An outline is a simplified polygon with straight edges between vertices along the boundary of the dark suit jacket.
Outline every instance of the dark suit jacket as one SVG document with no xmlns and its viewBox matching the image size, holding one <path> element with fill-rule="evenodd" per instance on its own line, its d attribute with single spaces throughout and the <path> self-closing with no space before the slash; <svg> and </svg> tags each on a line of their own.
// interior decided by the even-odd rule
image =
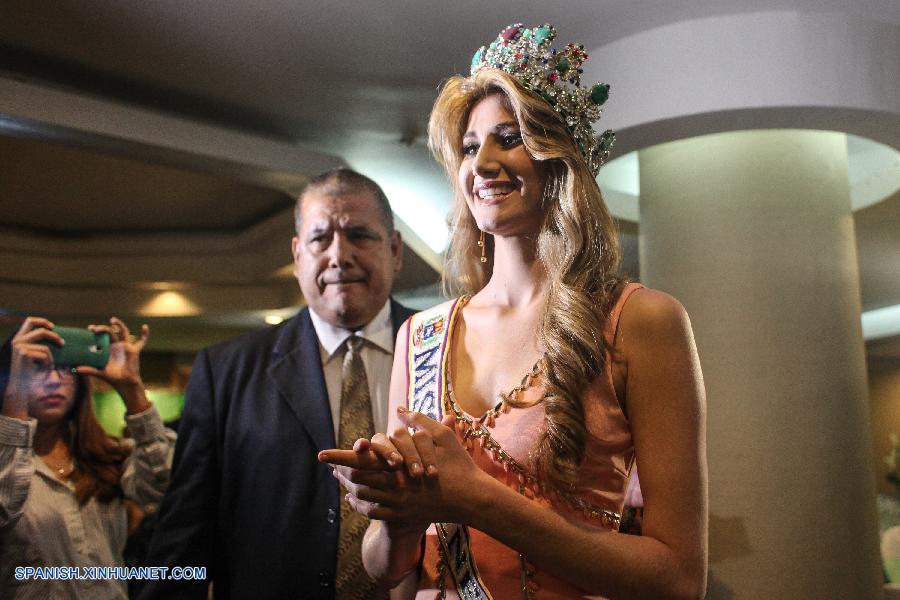
<svg viewBox="0 0 900 600">
<path fill-rule="evenodd" d="M 146 564 L 150 566 L 206 566 L 217 598 L 275 598 L 332 599 L 339 527 L 339 487 L 328 466 L 317 462 L 318 451 L 335 447 L 332 421 L 322 369 L 318 340 L 307 308 L 283 324 L 203 350 L 197 356 L 190 379 L 176 449 L 170 489 L 163 500 Z M 143 587 L 141 598 L 206 598 L 206 581 L 149 581 Z M 394 334 L 412 312 L 391 300 Z"/>
</svg>

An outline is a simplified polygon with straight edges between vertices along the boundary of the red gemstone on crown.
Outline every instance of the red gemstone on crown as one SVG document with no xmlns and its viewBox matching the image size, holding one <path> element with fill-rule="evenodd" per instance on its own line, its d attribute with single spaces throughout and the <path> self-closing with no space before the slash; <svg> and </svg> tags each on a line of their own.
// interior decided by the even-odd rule
<svg viewBox="0 0 900 600">
<path fill-rule="evenodd" d="M 502 31 L 500 35 L 504 39 L 508 41 L 513 40 L 516 35 L 519 31 L 519 26 L 510 26 Z"/>
</svg>

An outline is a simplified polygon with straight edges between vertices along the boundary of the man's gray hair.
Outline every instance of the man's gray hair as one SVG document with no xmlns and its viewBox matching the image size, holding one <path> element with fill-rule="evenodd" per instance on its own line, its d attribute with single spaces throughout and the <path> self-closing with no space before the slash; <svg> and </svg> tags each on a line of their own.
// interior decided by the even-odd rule
<svg viewBox="0 0 900 600">
<path fill-rule="evenodd" d="M 310 180 L 297 200 L 294 211 L 295 223 L 295 228 L 298 234 L 300 230 L 301 210 L 303 200 L 306 195 L 313 192 L 328 196 L 340 196 L 358 193 L 368 193 L 375 201 L 381 221 L 387 232 L 391 233 L 394 229 L 393 213 L 389 202 L 383 190 L 374 180 L 351 169 L 344 167 L 340 167 L 325 172 Z"/>
</svg>

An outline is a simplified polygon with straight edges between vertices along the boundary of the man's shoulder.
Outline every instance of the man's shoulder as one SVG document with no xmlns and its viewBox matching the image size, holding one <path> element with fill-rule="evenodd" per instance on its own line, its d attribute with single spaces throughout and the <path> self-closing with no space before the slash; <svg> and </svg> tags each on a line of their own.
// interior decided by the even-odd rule
<svg viewBox="0 0 900 600">
<path fill-rule="evenodd" d="M 294 316 L 277 325 L 246 333 L 231 339 L 204 348 L 204 352 L 218 360 L 226 359 L 231 357 L 254 354 L 261 352 L 270 352 L 279 348 L 289 351 L 295 347 L 299 337 L 303 335 L 303 330 L 315 335 L 308 308 L 304 307 Z M 401 304 L 395 300 L 391 298 L 391 317 L 398 325 L 417 312 L 417 311 Z"/>
<path fill-rule="evenodd" d="M 300 327 L 300 321 L 304 319 L 308 320 L 307 313 L 308 309 L 304 308 L 294 316 L 277 325 L 249 332 L 228 340 L 206 347 L 203 351 L 213 357 L 220 359 L 237 356 L 248 355 L 256 355 L 261 352 L 271 352 L 281 343 L 286 335 L 297 335 L 297 331 Z"/>
<path fill-rule="evenodd" d="M 392 297 L 390 299 L 391 316 L 393 320 L 399 319 L 404 321 L 412 315 L 416 313 L 417 311 L 402 304 Z"/>
</svg>

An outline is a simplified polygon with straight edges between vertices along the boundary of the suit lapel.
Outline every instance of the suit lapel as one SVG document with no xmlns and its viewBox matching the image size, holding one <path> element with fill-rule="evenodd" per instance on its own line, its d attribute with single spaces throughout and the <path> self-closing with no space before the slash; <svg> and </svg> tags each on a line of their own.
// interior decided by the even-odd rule
<svg viewBox="0 0 900 600">
<path fill-rule="evenodd" d="M 319 450 L 335 448 L 334 426 L 324 378 L 318 339 L 307 308 L 303 308 L 298 315 L 284 326 L 273 351 L 275 356 L 268 372 L 275 383 L 280 395 L 308 432 Z M 394 338 L 402 324 L 413 312 L 391 299 L 391 315 Z"/>
<path fill-rule="evenodd" d="M 391 297 L 391 316 L 394 340 L 395 340 L 399 330 L 402 325 L 415 311 L 408 309 L 397 302 Z"/>
<path fill-rule="evenodd" d="M 308 308 L 304 308 L 289 324 L 284 327 L 273 351 L 277 355 L 269 369 L 269 375 L 274 381 L 280 395 L 311 436 L 318 450 L 328 449 L 336 447 L 332 417 L 323 372 L 318 339 L 308 313 Z"/>
</svg>

